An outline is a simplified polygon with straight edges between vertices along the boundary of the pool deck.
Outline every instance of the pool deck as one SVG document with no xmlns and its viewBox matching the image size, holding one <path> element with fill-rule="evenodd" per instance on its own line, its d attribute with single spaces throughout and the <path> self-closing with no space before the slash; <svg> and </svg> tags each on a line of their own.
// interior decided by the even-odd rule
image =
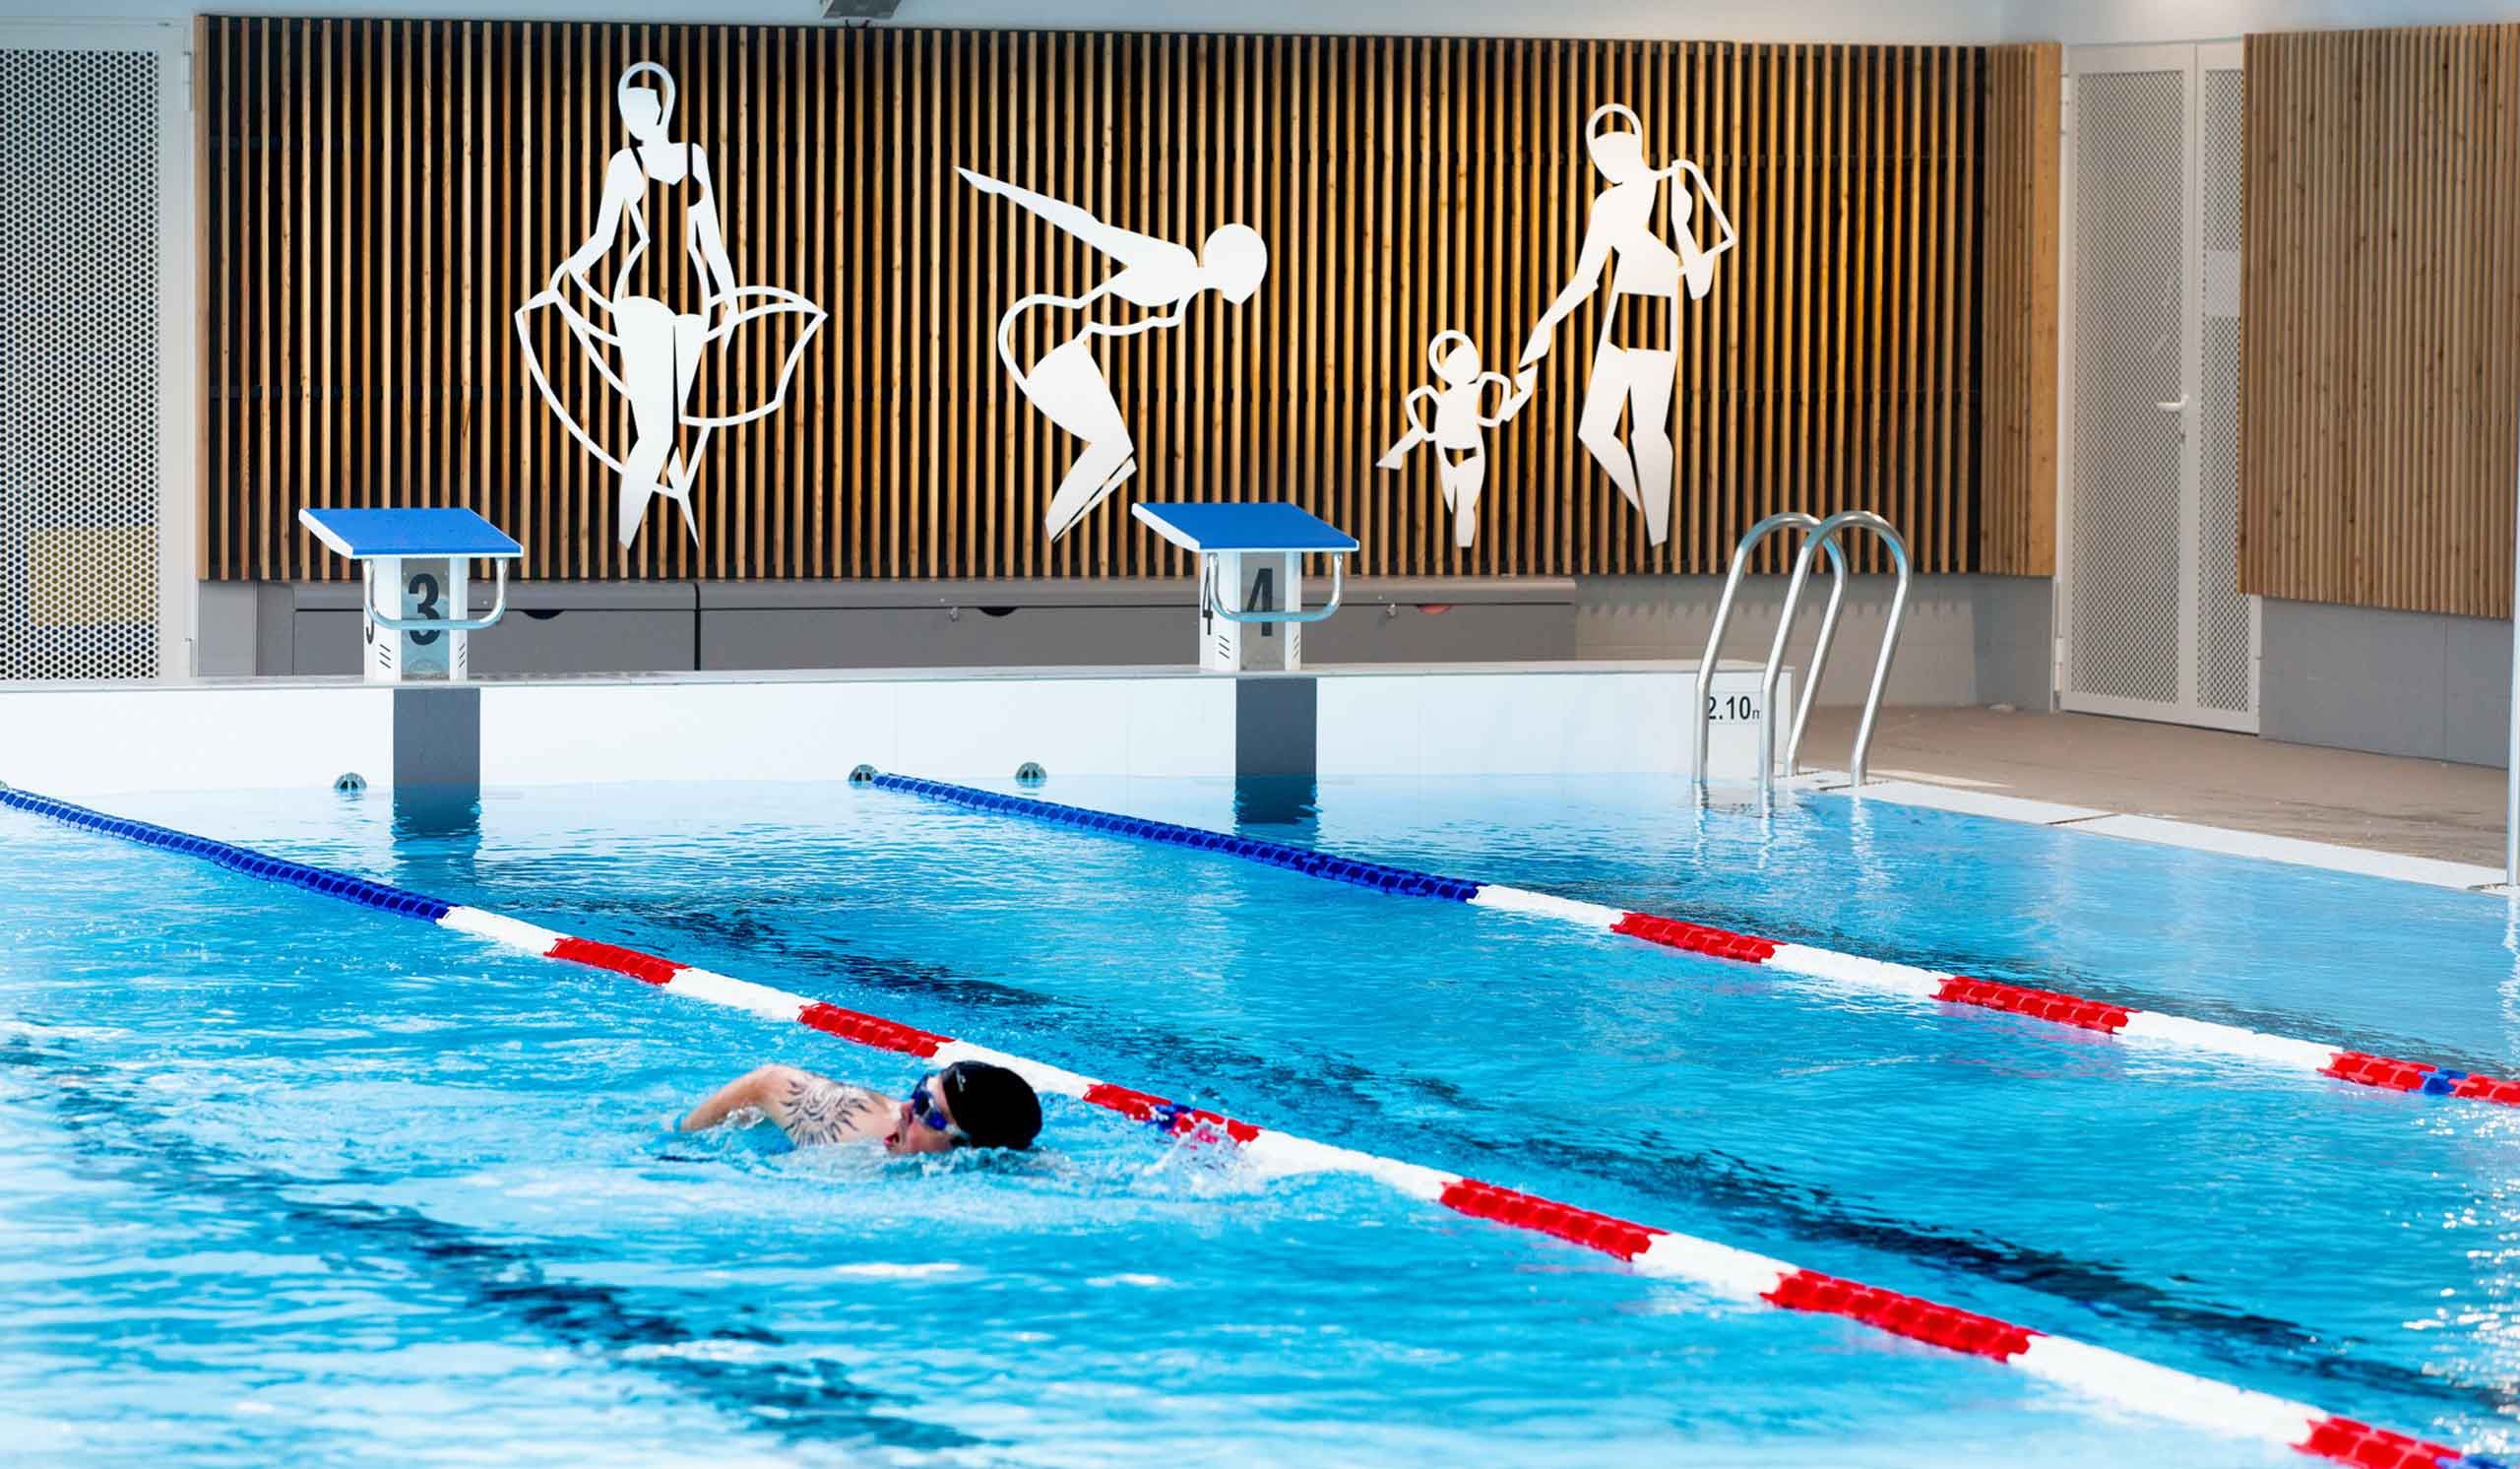
<svg viewBox="0 0 2520 1469">
<path fill-rule="evenodd" d="M 1984 708 L 1883 710 L 1870 754 L 1871 775 L 1907 797 L 1933 788 L 1925 802 L 1975 810 L 1974 797 L 2051 804 L 2051 810 L 1984 811 L 2159 840 L 2166 822 L 2457 864 L 2469 871 L 2440 870 L 2419 879 L 2469 887 L 2498 880 L 2503 855 L 2504 773 L 2499 769 L 2292 744 L 2236 734 L 2092 715 L 1998 712 Z M 1815 710 L 1803 754 L 1803 766 L 1842 770 L 1853 742 L 1856 710 Z M 2169 834 L 2177 844 L 2238 850 L 2227 843 Z M 2255 855 L 2313 861 L 2273 848 Z"/>
</svg>

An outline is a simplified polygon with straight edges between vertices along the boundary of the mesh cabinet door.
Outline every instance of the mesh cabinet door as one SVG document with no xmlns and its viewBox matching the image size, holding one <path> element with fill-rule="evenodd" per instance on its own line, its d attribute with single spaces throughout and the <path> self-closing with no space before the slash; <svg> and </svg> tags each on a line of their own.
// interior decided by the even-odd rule
<svg viewBox="0 0 2520 1469">
<path fill-rule="evenodd" d="M 2067 708 L 2245 730 L 2256 729 L 2255 604 L 2236 589 L 2241 84 L 2235 48 L 2179 46 L 2076 51 L 2072 105 L 2070 472 L 2067 482 L 2062 702 Z M 2232 67 L 2205 64 L 2230 50 Z"/>
</svg>

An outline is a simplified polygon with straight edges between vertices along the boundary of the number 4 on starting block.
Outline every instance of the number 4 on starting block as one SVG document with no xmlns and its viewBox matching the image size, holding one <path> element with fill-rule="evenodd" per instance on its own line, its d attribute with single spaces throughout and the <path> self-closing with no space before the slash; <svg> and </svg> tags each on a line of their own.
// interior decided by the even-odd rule
<svg viewBox="0 0 2520 1469">
<path fill-rule="evenodd" d="M 1199 556 L 1200 667 L 1213 671 L 1301 668 L 1301 625 L 1329 618 L 1339 607 L 1345 557 L 1358 549 L 1355 539 L 1292 504 L 1271 503 L 1139 503 L 1132 514 L 1167 541 Z M 1324 607 L 1302 610 L 1301 564 L 1307 553 L 1331 557 L 1331 592 Z"/>
</svg>

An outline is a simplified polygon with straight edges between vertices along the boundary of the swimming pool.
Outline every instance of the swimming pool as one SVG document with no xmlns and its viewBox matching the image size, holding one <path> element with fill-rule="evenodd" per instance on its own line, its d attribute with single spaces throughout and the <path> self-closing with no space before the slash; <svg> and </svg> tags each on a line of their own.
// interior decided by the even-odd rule
<svg viewBox="0 0 2520 1469">
<path fill-rule="evenodd" d="M 2298 1462 L 2089 1411 L 2020 1375 L 1816 1317 L 1736 1308 L 1558 1244 L 1445 1214 L 1350 1176 L 1258 1181 L 1224 1157 L 1054 1101 L 1044 1155 L 923 1167 L 664 1134 L 662 1120 L 736 1070 L 778 1058 L 898 1087 L 919 1070 L 804 1031 L 697 1007 L 186 862 L 0 812 L 0 930 L 9 940 L 0 1052 L 0 1441 L 88 1457 L 252 1463 L 385 1442 L 388 1457 L 1082 1463 L 1470 1460 L 1796 1462 L 1857 1447 L 1860 1461 Z M 1310 1133 L 1702 1235 L 2486 1451 L 2513 1442 L 2513 1113 L 2142 1051 L 2008 1016 L 1918 1010 L 1793 987 L 1726 962 L 847 787 L 728 784 L 494 791 L 473 820 L 401 825 L 382 798 L 148 797 L 115 809 L 658 952 Z M 2507 1072 L 2520 1060 L 2520 990 L 2503 900 L 1823 796 L 1761 820 L 1654 781 L 1329 782 L 1312 798 L 1206 782 L 1063 780 L 1054 798 L 1254 834 L 2392 1054 Z"/>
</svg>

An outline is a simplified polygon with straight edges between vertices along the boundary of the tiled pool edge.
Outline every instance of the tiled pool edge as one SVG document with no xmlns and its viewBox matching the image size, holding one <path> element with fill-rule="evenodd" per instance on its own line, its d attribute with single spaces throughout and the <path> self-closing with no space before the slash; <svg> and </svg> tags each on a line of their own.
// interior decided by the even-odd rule
<svg viewBox="0 0 2520 1469">
<path fill-rule="evenodd" d="M 1796 778 L 1796 787 L 1814 794 L 1907 805 L 2059 829 L 2087 832 L 2154 845 L 2207 852 L 2456 890 L 2484 892 L 2506 891 L 2503 872 L 2491 867 L 2157 817 L 1904 780 L 1868 782 L 1859 792 L 1846 786 L 1843 772 L 1818 772 Z"/>
</svg>

